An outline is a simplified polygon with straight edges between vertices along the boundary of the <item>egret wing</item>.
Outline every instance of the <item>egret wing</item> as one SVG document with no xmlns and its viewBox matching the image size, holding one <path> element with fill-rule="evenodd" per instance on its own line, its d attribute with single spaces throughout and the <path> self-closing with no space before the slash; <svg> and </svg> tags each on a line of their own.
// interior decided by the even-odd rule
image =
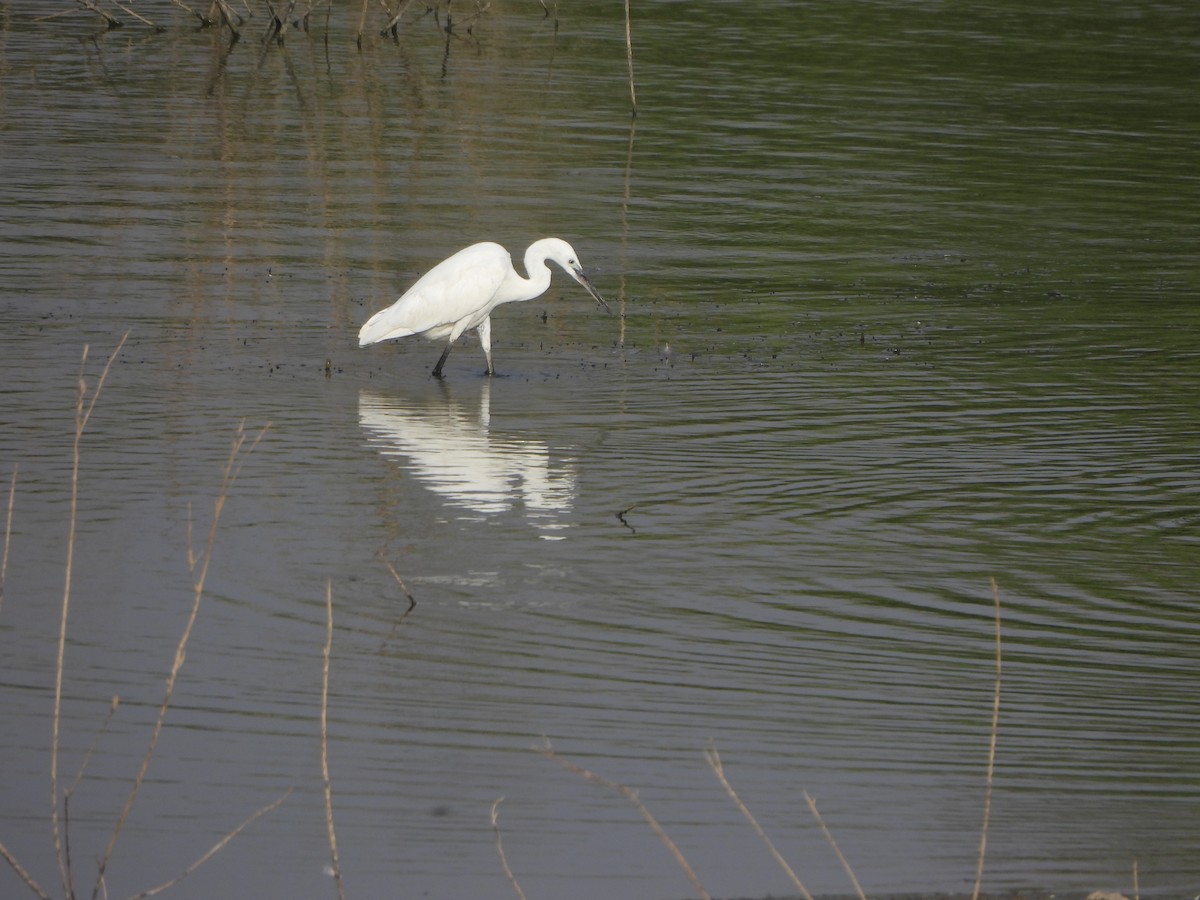
<svg viewBox="0 0 1200 900">
<path fill-rule="evenodd" d="M 423 276 L 391 306 L 375 314 L 363 325 L 359 335 L 360 346 L 410 335 L 422 335 L 431 339 L 456 338 L 467 328 L 474 327 L 487 316 L 496 292 L 512 269 L 510 255 L 498 244 L 486 242 L 470 246 L 441 262 Z"/>
</svg>

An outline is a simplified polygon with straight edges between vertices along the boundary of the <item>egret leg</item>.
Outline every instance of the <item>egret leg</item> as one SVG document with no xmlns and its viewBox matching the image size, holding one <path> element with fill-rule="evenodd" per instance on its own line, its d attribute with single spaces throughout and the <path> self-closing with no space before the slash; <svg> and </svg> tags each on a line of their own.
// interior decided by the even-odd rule
<svg viewBox="0 0 1200 900">
<path fill-rule="evenodd" d="M 453 342 L 449 342 L 445 348 L 432 372 L 432 375 L 437 378 L 442 378 L 442 369 L 453 345 Z"/>
<path fill-rule="evenodd" d="M 482 348 L 485 354 L 487 362 L 487 366 L 485 374 L 490 376 L 494 375 L 494 370 L 491 353 L 490 330 L 490 315 L 478 326 L 477 330 Z"/>
</svg>

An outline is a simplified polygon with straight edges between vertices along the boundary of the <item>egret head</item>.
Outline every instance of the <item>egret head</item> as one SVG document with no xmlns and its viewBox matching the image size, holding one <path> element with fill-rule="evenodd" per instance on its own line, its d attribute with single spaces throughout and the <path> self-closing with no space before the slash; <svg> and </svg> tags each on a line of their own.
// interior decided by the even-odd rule
<svg viewBox="0 0 1200 900">
<path fill-rule="evenodd" d="M 575 251 L 569 243 L 559 238 L 545 238 L 534 243 L 529 249 L 528 258 L 535 253 L 543 259 L 557 263 L 562 269 L 582 286 L 610 315 L 612 311 L 584 273 Z M 527 270 L 531 269 L 527 257 Z"/>
</svg>

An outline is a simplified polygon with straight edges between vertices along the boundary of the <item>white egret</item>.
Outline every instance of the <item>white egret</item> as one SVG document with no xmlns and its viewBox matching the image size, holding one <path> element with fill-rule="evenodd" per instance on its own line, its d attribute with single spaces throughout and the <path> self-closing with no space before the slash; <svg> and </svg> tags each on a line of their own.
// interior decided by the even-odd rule
<svg viewBox="0 0 1200 900">
<path fill-rule="evenodd" d="M 556 238 L 544 238 L 533 243 L 526 251 L 524 261 L 529 278 L 520 276 L 513 267 L 510 255 L 501 245 L 491 242 L 477 243 L 459 251 L 434 267 L 422 277 L 391 306 L 373 315 L 359 331 L 359 347 L 416 334 L 430 340 L 448 340 L 432 374 L 440 378 L 443 366 L 455 341 L 468 329 L 477 329 L 487 363 L 486 375 L 494 375 L 490 339 L 490 314 L 498 305 L 532 299 L 545 292 L 551 282 L 551 271 L 547 263 L 552 261 L 583 286 L 606 311 L 612 312 L 583 272 L 574 249 L 566 241 Z"/>
</svg>

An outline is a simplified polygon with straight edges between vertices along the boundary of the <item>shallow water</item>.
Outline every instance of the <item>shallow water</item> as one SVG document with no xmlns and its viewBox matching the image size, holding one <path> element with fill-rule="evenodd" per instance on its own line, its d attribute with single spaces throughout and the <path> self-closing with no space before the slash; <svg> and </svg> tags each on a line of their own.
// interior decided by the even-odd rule
<svg viewBox="0 0 1200 900">
<path fill-rule="evenodd" d="M 106 876 L 109 892 L 126 895 L 173 877 L 245 817 L 295 788 L 172 895 L 330 896 L 319 730 L 326 588 L 334 599 L 328 749 L 340 855 L 349 895 L 506 896 L 489 815 L 497 797 L 507 859 L 530 897 L 683 897 L 689 882 L 628 802 L 530 750 L 544 741 L 602 777 L 632 786 L 717 897 L 793 891 L 703 762 L 715 745 L 736 788 L 812 892 L 845 892 L 848 883 L 803 801 L 811 793 L 868 893 L 969 888 L 978 847 L 995 670 L 992 577 L 1002 600 L 1005 667 L 985 887 L 1128 888 L 1135 859 L 1143 896 L 1196 893 L 1200 719 L 1198 674 L 1197 237 L 1194 104 L 1200 24 L 1191 8 L 800 6 L 769 3 L 697 9 L 656 2 L 634 12 L 639 114 L 630 126 L 620 10 L 559 9 L 559 25 L 516 3 L 492 11 L 455 39 L 415 14 L 402 38 L 353 49 L 354 15 L 265 49 L 180 23 L 162 35 L 1 10 L 0 475 L 16 482 L 0 629 L 2 841 L 44 887 L 59 885 L 49 830 L 50 722 L 68 531 L 76 381 L 85 344 L 89 385 L 127 331 L 82 441 L 60 762 L 69 785 L 116 695 L 122 700 L 71 800 L 70 841 L 80 883 L 88 883 L 142 755 L 193 596 L 188 543 L 201 555 L 238 423 L 253 437 L 221 515 L 199 615 L 153 763 Z M 357 326 L 435 261 L 472 239 L 498 239 L 514 250 L 545 232 L 568 237 L 619 316 L 609 317 L 561 276 L 545 297 L 495 314 L 493 380 L 473 340 L 454 350 L 441 383 L 427 375 L 440 349 L 417 341 L 357 349 Z M 4 869 L 0 894 L 22 890 Z"/>
</svg>

